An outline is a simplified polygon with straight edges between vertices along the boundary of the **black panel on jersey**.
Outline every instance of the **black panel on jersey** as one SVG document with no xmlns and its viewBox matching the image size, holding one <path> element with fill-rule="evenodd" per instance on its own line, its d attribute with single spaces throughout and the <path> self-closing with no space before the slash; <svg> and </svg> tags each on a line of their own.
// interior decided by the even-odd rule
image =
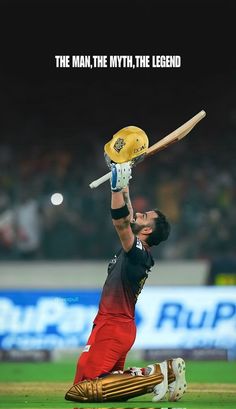
<svg viewBox="0 0 236 409">
<path fill-rule="evenodd" d="M 129 252 L 126 253 L 122 248 L 110 262 L 108 268 L 108 275 L 105 283 L 103 289 L 99 306 L 98 317 L 111 316 L 124 319 L 134 319 L 134 314 L 135 304 L 145 282 L 149 272 L 154 263 L 151 253 L 146 249 L 144 247 L 139 239 L 136 236 L 133 245 Z"/>
</svg>

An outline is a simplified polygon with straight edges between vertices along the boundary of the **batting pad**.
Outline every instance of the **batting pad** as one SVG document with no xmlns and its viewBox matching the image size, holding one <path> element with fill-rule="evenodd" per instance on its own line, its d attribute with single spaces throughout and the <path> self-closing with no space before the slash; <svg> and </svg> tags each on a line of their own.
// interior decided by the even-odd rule
<svg viewBox="0 0 236 409">
<path fill-rule="evenodd" d="M 79 402 L 92 402 L 115 401 L 121 401 L 152 392 L 155 385 L 160 384 L 163 380 L 163 374 L 157 370 L 155 374 L 146 376 L 133 376 L 129 374 L 111 374 L 102 378 L 98 378 L 91 380 L 86 380 L 72 386 L 66 394 L 64 399 Z"/>
</svg>

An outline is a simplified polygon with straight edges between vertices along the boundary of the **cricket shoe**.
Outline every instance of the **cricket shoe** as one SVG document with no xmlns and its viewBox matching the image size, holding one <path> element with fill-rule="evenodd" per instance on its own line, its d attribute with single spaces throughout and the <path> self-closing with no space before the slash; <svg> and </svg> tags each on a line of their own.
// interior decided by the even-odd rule
<svg viewBox="0 0 236 409">
<path fill-rule="evenodd" d="M 168 390 L 168 370 L 167 361 L 163 361 L 165 362 L 149 365 L 144 369 L 149 372 L 148 375 L 152 375 L 156 373 L 160 373 L 161 372 L 163 376 L 163 381 L 155 386 L 153 389 L 154 396 L 152 399 L 153 403 L 154 402 L 162 400 L 165 396 Z"/>
<path fill-rule="evenodd" d="M 168 360 L 168 375 L 169 379 L 176 378 L 168 385 L 169 393 L 169 401 L 178 401 L 183 395 L 186 391 L 187 389 L 187 385 L 185 376 L 185 372 L 186 368 L 185 361 L 181 358 L 178 358 L 174 359 Z"/>
</svg>

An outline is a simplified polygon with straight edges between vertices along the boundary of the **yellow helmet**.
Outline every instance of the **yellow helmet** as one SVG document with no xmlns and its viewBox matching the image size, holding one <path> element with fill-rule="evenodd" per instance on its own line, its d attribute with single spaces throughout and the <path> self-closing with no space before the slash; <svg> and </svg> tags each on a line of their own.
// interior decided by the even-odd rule
<svg viewBox="0 0 236 409">
<path fill-rule="evenodd" d="M 113 135 L 112 139 L 104 146 L 105 153 L 108 155 L 111 160 L 117 163 L 123 163 L 131 160 L 143 154 L 147 151 L 149 144 L 148 136 L 146 134 L 143 130 L 135 126 L 128 126 L 123 128 Z"/>
</svg>

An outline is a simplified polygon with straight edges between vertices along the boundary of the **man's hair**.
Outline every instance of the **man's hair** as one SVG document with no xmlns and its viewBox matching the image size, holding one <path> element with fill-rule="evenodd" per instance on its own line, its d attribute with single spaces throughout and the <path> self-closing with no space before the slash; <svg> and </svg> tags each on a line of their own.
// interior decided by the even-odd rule
<svg viewBox="0 0 236 409">
<path fill-rule="evenodd" d="M 148 237 L 146 240 L 147 244 L 151 247 L 152 246 L 157 245 L 161 242 L 166 240 L 168 238 L 170 231 L 170 225 L 166 217 L 162 212 L 157 209 L 153 210 L 157 213 L 158 217 L 154 219 L 154 228 L 152 232 Z"/>
</svg>

